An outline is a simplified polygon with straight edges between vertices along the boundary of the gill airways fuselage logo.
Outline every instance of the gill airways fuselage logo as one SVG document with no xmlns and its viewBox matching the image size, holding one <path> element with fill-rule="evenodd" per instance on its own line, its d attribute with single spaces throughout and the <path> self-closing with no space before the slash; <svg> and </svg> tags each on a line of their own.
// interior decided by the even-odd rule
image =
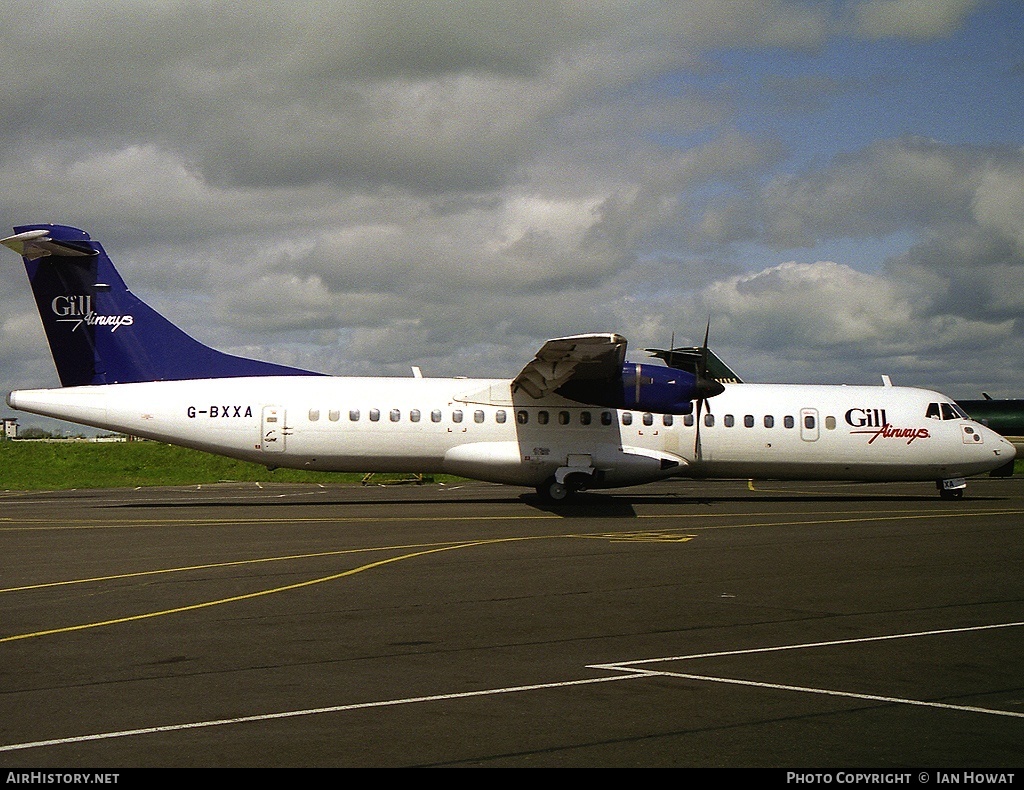
<svg viewBox="0 0 1024 790">
<path fill-rule="evenodd" d="M 75 295 L 73 296 L 56 296 L 51 302 L 51 308 L 58 322 L 73 324 L 70 331 L 75 332 L 82 324 L 89 326 L 102 326 L 109 327 L 112 333 L 122 326 L 130 326 L 135 322 L 132 314 L 120 315 L 99 315 L 93 310 L 92 295 Z"/>
<path fill-rule="evenodd" d="M 864 430 L 851 430 L 850 434 L 867 434 L 872 435 L 867 444 L 873 444 L 878 438 L 889 439 L 905 439 L 907 446 L 917 439 L 930 439 L 931 435 L 928 428 L 914 427 L 895 427 L 888 422 L 885 409 L 871 408 L 851 408 L 845 414 L 845 420 L 850 426 Z"/>
</svg>

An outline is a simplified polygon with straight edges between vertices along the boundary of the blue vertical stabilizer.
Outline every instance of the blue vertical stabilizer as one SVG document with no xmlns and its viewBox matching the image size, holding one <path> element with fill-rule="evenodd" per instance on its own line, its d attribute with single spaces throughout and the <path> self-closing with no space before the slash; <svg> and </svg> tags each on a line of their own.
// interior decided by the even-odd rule
<svg viewBox="0 0 1024 790">
<path fill-rule="evenodd" d="M 230 355 L 208 347 L 185 333 L 130 292 L 101 246 L 82 230 L 62 225 L 40 224 L 14 227 L 16 234 L 0 242 L 22 255 L 62 386 L 76 386 L 166 380 L 179 380 L 253 376 L 322 375 L 309 371 Z"/>
</svg>

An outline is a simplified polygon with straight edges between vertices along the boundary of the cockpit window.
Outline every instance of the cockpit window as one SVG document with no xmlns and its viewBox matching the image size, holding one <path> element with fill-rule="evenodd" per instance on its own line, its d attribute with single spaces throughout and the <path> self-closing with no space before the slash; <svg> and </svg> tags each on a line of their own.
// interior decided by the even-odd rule
<svg viewBox="0 0 1024 790">
<path fill-rule="evenodd" d="M 947 420 L 970 419 L 966 413 L 958 406 L 954 403 L 942 402 L 944 403 L 937 403 L 933 402 L 928 405 L 925 417 L 944 421 Z"/>
</svg>

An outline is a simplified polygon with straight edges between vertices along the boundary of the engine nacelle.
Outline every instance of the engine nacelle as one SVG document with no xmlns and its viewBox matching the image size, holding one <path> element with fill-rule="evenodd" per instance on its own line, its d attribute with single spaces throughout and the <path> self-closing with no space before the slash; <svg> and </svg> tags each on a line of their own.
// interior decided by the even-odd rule
<svg viewBox="0 0 1024 790">
<path fill-rule="evenodd" d="M 590 405 L 665 414 L 683 415 L 692 413 L 694 399 L 700 396 L 697 377 L 686 371 L 667 367 L 626 362 L 623 366 L 620 381 L 600 385 L 588 380 L 572 380 L 557 390 L 560 395 Z"/>
</svg>

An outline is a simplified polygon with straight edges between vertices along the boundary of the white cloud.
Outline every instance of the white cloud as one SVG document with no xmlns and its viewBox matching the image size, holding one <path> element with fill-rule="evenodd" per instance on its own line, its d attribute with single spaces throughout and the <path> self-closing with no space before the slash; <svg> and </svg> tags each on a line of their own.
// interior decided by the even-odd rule
<svg viewBox="0 0 1024 790">
<path fill-rule="evenodd" d="M 1006 238 L 1015 241 L 1018 256 L 1024 261 L 1024 157 L 1011 165 L 994 167 L 987 169 L 975 191 L 973 204 L 974 216 L 981 225 L 992 228 Z"/>
<path fill-rule="evenodd" d="M 902 37 L 913 39 L 922 39 L 948 34 L 961 24 L 968 15 L 983 4 L 986 0 L 867 0 L 853 7 L 859 32 L 868 38 Z"/>
<path fill-rule="evenodd" d="M 1014 341 L 1014 320 L 986 320 L 963 315 L 925 313 L 917 301 L 916 285 L 886 274 L 868 274 L 834 262 L 801 263 L 789 262 L 751 274 L 732 277 L 712 284 L 699 294 L 700 301 L 713 316 L 714 334 L 725 345 L 748 344 L 773 359 L 768 375 L 777 377 L 780 370 L 787 370 L 810 382 L 837 383 L 848 380 L 858 364 L 868 358 L 883 366 L 880 372 L 891 372 L 894 365 L 906 375 L 934 375 L 935 363 L 949 356 L 955 358 L 961 370 L 984 376 L 985 366 L 977 359 L 966 361 L 959 355 L 962 348 L 993 349 Z M 913 380 L 901 383 L 927 384 L 927 381 Z M 765 376 L 765 362 L 758 367 Z"/>
</svg>

